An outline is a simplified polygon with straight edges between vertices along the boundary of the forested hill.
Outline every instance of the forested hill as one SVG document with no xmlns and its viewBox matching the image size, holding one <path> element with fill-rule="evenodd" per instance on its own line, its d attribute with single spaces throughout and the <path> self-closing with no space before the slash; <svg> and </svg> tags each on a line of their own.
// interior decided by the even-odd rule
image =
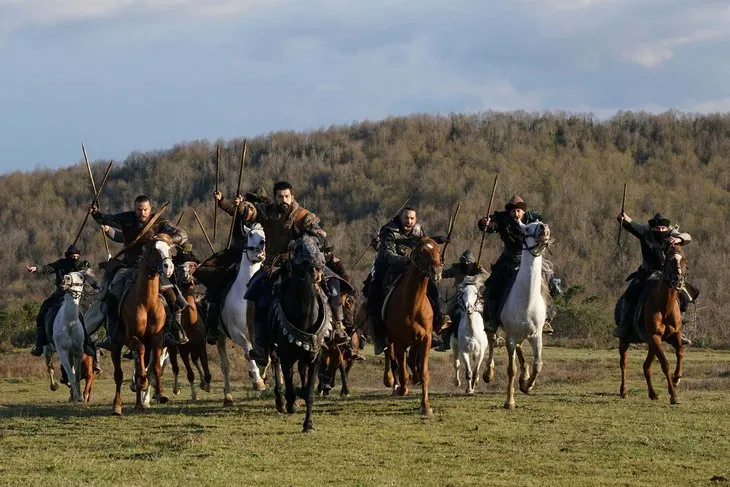
<svg viewBox="0 0 730 487">
<path fill-rule="evenodd" d="M 718 346 L 730 344 L 730 291 L 725 284 L 728 267 L 730 214 L 730 115 L 689 116 L 671 112 L 659 115 L 622 112 L 606 122 L 597 122 L 587 115 L 508 113 L 486 113 L 444 116 L 416 115 L 300 133 L 280 132 L 249 139 L 244 178 L 245 190 L 261 185 L 270 192 L 274 182 L 283 178 L 293 183 L 298 201 L 319 215 L 345 263 L 352 264 L 375 232 L 410 194 L 428 233 L 445 234 L 449 214 L 458 201 L 462 206 L 447 260 L 453 260 L 467 247 L 478 253 L 479 239 L 475 221 L 486 212 L 493 178 L 499 174 L 495 206 L 500 209 L 511 194 L 518 193 L 550 223 L 556 241 L 549 256 L 570 292 L 560 303 L 561 312 L 556 335 L 576 339 L 611 335 L 613 304 L 625 286 L 624 278 L 640 264 L 639 242 L 624 232 L 621 249 L 617 249 L 618 214 L 624 182 L 628 182 L 627 213 L 643 223 L 659 210 L 693 235 L 693 243 L 685 249 L 691 266 L 690 279 L 703 290 L 695 318 L 687 326 L 693 338 L 703 344 Z M 59 258 L 76 234 L 92 195 L 85 166 L 81 163 L 55 171 L 18 172 L 0 177 L 1 206 L 0 213 L 2 260 L 3 317 L 9 317 L 27 300 L 41 300 L 52 288 L 52 279 L 26 274 L 24 263 L 46 263 Z M 220 169 L 222 190 L 227 197 L 234 193 L 243 138 L 229 141 L 200 141 L 181 144 L 167 150 L 132 154 L 123 162 L 115 163 L 100 201 L 101 210 L 113 212 L 129 209 L 136 194 L 148 193 L 156 206 L 170 200 L 168 216 L 176 219 L 184 207 L 194 207 L 212 234 L 215 145 L 220 142 L 224 148 Z M 85 255 L 96 263 L 105 256 L 99 229 L 91 220 L 79 241 Z M 205 258 L 210 252 L 189 210 L 181 223 L 191 235 L 197 253 Z M 488 236 L 482 262 L 493 262 L 502 247 L 496 236 Z M 230 218 L 218 213 L 217 249 L 225 245 Z M 92 168 L 98 185 L 109 161 L 95 161 Z M 371 261 L 369 255 L 354 274 L 360 281 Z M 86 140 L 92 159 L 95 142 Z"/>
</svg>

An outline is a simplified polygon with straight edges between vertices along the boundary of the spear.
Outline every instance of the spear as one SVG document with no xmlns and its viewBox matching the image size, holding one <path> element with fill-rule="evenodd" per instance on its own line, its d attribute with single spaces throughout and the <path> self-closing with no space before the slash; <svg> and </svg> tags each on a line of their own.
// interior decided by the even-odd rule
<svg viewBox="0 0 730 487">
<path fill-rule="evenodd" d="M 179 227 L 181 221 L 185 213 L 185 209 L 183 209 L 175 225 L 177 227 Z"/>
<path fill-rule="evenodd" d="M 375 248 L 375 246 L 379 240 L 379 236 L 377 235 L 372 238 L 372 239 L 369 245 L 367 246 L 359 257 L 351 267 L 351 269 L 354 269 L 364 257 L 367 253 L 370 248 Z M 404 209 L 412 197 L 410 194 L 401 206 L 396 213 L 396 216 Z"/>
<path fill-rule="evenodd" d="M 498 177 L 498 173 L 495 177 L 492 190 L 489 204 L 487 212 L 488 219 L 491 211 L 495 194 Z M 486 229 L 482 234 L 477 261 L 477 265 L 479 266 L 483 248 L 484 241 L 486 233 Z"/>
<path fill-rule="evenodd" d="M 445 257 L 446 249 L 450 241 L 454 226 L 457 217 L 460 209 L 460 203 L 458 203 L 449 224 L 446 241 L 442 247 L 441 258 L 442 264 Z"/>
<path fill-rule="evenodd" d="M 102 181 L 95 194 L 94 198 L 91 203 L 91 206 L 95 206 L 97 202 L 102 190 L 105 185 L 112 166 L 114 161 L 111 161 L 108 166 Z M 72 245 L 75 246 L 88 220 L 90 213 L 87 211 L 84 219 L 81 226 L 78 231 Z"/>
<path fill-rule="evenodd" d="M 621 208 L 621 214 L 623 215 L 625 211 L 625 203 L 627 191 L 627 183 L 625 183 L 624 186 L 623 190 L 623 194 Z M 619 224 L 618 236 L 617 241 L 617 246 L 620 247 L 621 241 L 621 235 L 622 231 L 623 221 L 620 221 Z"/>
<path fill-rule="evenodd" d="M 245 158 L 246 153 L 247 149 L 247 141 L 248 140 L 244 139 L 243 148 L 241 153 L 239 173 L 238 184 L 236 194 L 236 196 L 240 195 L 241 191 L 242 178 Z M 226 249 L 230 248 L 232 242 L 238 208 L 239 207 L 234 207 L 234 214 L 232 219 L 229 233 L 228 242 Z"/>
<path fill-rule="evenodd" d="M 93 192 L 96 196 L 97 190 L 91 169 L 88 157 L 87 152 L 83 143 L 82 144 L 82 149 L 86 166 L 91 183 Z M 107 239 L 105 232 L 100 228 L 102 236 L 106 252 L 109 260 L 111 256 Z"/>
<path fill-rule="evenodd" d="M 216 152 L 215 169 L 215 192 L 219 191 L 218 184 L 219 186 L 219 167 L 221 152 L 221 147 L 218 143 Z M 213 237 L 213 241 L 217 240 L 216 239 L 217 225 L 217 213 L 218 207 L 217 200 L 214 200 L 214 220 Z"/>
<path fill-rule="evenodd" d="M 195 217 L 196 221 L 197 221 L 208 244 L 211 249 L 212 253 L 215 254 L 215 251 L 210 239 L 209 238 L 196 211 L 193 208 L 192 211 Z"/>
</svg>

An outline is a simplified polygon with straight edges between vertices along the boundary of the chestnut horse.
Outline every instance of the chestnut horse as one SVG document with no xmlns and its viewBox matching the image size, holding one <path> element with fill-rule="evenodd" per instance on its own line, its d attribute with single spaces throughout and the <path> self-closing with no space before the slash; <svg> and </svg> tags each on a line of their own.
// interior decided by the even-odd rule
<svg viewBox="0 0 730 487">
<path fill-rule="evenodd" d="M 410 346 L 409 363 L 413 363 L 413 384 L 422 383 L 421 412 L 424 416 L 430 416 L 432 412 L 429 404 L 428 391 L 429 382 L 428 357 L 431 345 L 433 326 L 433 310 L 426 293 L 429 279 L 438 282 L 441 277 L 442 267 L 439 245 L 430 237 L 422 237 L 411 253 L 410 262 L 384 304 L 384 320 L 390 344 L 386 352 L 384 383 L 388 386 L 393 386 L 393 393 L 403 396 L 407 394 L 408 373 L 406 359 L 406 353 Z M 389 362 L 396 364 L 399 384 L 395 384 Z"/>
<path fill-rule="evenodd" d="M 679 404 L 676 389 L 682 377 L 682 363 L 684 352 L 681 338 L 682 332 L 682 314 L 679 307 L 679 295 L 684 285 L 686 274 L 686 260 L 680 246 L 670 245 L 665 252 L 665 263 L 661 278 L 652 285 L 642 306 L 641 320 L 643 321 L 643 329 L 648 347 L 648 353 L 643 365 L 643 369 L 647 384 L 649 397 L 652 401 L 659 398 L 653 387 L 651 379 L 652 372 L 651 368 L 655 357 L 658 358 L 667 381 L 671 404 Z M 626 336 L 621 338 L 619 347 L 621 374 L 620 394 L 622 398 L 627 397 L 626 382 L 627 352 L 630 342 Z M 670 378 L 669 363 L 662 348 L 662 340 L 674 346 L 676 357 L 676 370 Z"/>
<path fill-rule="evenodd" d="M 189 339 L 188 343 L 169 349 L 170 361 L 174 379 L 173 394 L 180 394 L 179 377 L 180 367 L 177 359 L 179 353 L 185 367 L 187 377 L 191 390 L 191 397 L 193 401 L 197 400 L 197 393 L 195 381 L 195 374 L 192 365 L 197 369 L 200 376 L 200 388 L 206 392 L 210 392 L 211 374 L 209 368 L 204 324 L 198 313 L 197 304 L 195 298 L 195 282 L 193 275 L 197 267 L 196 263 L 191 261 L 177 266 L 176 270 L 177 282 L 188 304 L 182 312 L 181 323 Z"/>
<path fill-rule="evenodd" d="M 113 407 L 114 414 L 121 415 L 122 411 L 121 392 L 123 373 L 121 366 L 121 353 L 123 345 L 136 352 L 135 359 L 136 387 L 136 401 L 135 410 L 140 411 L 144 409 L 142 395 L 145 394 L 144 405 L 148 404 L 149 386 L 147 369 L 144 363 L 145 349 L 152 349 L 151 359 L 153 364 L 160 404 L 169 401 L 163 390 L 161 358 L 163 346 L 163 334 L 166 316 L 162 298 L 159 293 L 160 275 L 170 278 L 175 270 L 171 257 L 172 239 L 166 234 L 160 233 L 145 244 L 138 262 L 135 279 L 129 292 L 122 298 L 120 308 L 120 321 L 117 334 L 112 347 L 112 361 L 114 365 L 114 376 L 116 389 Z"/>
</svg>

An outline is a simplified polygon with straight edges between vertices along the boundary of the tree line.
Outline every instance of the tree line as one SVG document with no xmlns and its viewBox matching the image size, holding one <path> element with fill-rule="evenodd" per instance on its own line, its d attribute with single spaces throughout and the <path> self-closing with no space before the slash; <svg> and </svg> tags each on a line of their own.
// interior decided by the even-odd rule
<svg viewBox="0 0 730 487">
<path fill-rule="evenodd" d="M 669 111 L 660 115 L 622 111 L 602 122 L 588 114 L 516 112 L 405 116 L 301 132 L 281 131 L 249 139 L 243 180 L 246 191 L 262 185 L 269 193 L 275 181 L 286 179 L 294 185 L 296 197 L 303 206 L 317 213 L 343 261 L 350 266 L 365 249 L 373 236 L 409 195 L 426 230 L 433 234 L 445 233 L 451 212 L 458 201 L 462 206 L 446 259 L 454 262 L 467 247 L 478 253 L 480 237 L 475 221 L 486 212 L 493 176 L 500 174 L 494 205 L 499 209 L 512 194 L 518 194 L 550 224 L 556 241 L 549 256 L 568 291 L 558 302 L 555 341 L 571 344 L 610 344 L 614 303 L 625 287 L 624 278 L 640 264 L 639 244 L 628 234 L 617 247 L 618 215 L 624 181 L 628 183 L 627 214 L 644 223 L 658 210 L 693 236 L 693 243 L 685 248 L 690 264 L 689 279 L 703 291 L 695 309 L 690 307 L 685 328 L 697 344 L 717 347 L 730 345 L 730 291 L 722 284 L 728 257 L 727 231 L 730 202 L 730 114 L 694 115 Z M 27 274 L 24 263 L 44 263 L 58 259 L 73 240 L 93 194 L 82 158 L 76 165 L 60 169 L 16 172 L 0 176 L 2 265 L 0 307 L 0 342 L 22 345 L 32 324 L 32 310 L 52 289 L 52 280 Z M 132 153 L 122 162 L 115 162 L 100 200 L 101 211 L 115 212 L 130 209 L 136 194 L 148 194 L 156 207 L 170 201 L 166 216 L 175 221 L 184 208 L 195 208 L 212 236 L 216 146 L 221 144 L 220 187 L 226 197 L 235 193 L 243 138 L 228 140 L 185 142 L 166 150 Z M 91 221 L 78 241 L 84 257 L 95 263 L 106 258 L 98 226 Z M 189 232 L 196 253 L 203 258 L 211 253 L 189 210 L 180 224 Z M 481 263 L 493 263 L 502 248 L 497 236 L 487 236 Z M 219 213 L 216 250 L 224 247 L 230 221 Z M 358 286 L 370 268 L 372 252 L 352 273 Z M 97 160 L 91 165 L 98 185 L 109 161 Z M 449 283 L 442 283 L 444 294 L 450 294 Z M 93 140 L 86 143 L 93 157 Z"/>
</svg>

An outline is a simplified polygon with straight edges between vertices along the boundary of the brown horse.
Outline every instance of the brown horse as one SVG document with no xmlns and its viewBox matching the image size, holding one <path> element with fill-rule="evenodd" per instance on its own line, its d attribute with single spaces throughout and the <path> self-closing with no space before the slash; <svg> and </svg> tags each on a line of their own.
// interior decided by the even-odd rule
<svg viewBox="0 0 730 487">
<path fill-rule="evenodd" d="M 394 386 L 393 393 L 403 396 L 407 394 L 408 369 L 406 354 L 409 348 L 410 361 L 413 366 L 413 384 L 422 383 L 421 412 L 424 416 L 430 416 L 432 412 L 429 404 L 428 393 L 429 378 L 428 357 L 431 345 L 433 326 L 433 311 L 426 293 L 429 279 L 437 282 L 441 279 L 442 266 L 439 246 L 432 238 L 422 237 L 411 253 L 410 261 L 405 272 L 395 286 L 385 306 L 385 314 L 384 319 L 390 344 L 386 352 L 385 384 Z M 397 365 L 399 384 L 394 383 L 389 361 Z"/>
<path fill-rule="evenodd" d="M 135 410 L 142 411 L 149 402 L 149 383 L 144 359 L 146 348 L 152 350 L 151 358 L 156 378 L 159 402 L 166 403 L 168 399 L 164 392 L 161 379 L 162 373 L 160 359 L 163 347 L 163 333 L 166 315 L 163 303 L 159 293 L 160 275 L 170 278 L 174 271 L 174 265 L 171 259 L 172 239 L 166 234 L 160 233 L 145 244 L 139 260 L 134 282 L 130 290 L 122 299 L 120 309 L 120 322 L 112 349 L 112 357 L 116 390 L 113 406 L 114 415 L 122 415 L 121 391 L 123 372 L 121 366 L 121 352 L 123 344 L 136 352 L 135 361 L 136 383 L 136 401 Z M 142 393 L 146 394 L 143 406 Z"/>
<path fill-rule="evenodd" d="M 684 285 L 686 274 L 686 259 L 680 247 L 672 244 L 665 253 L 665 264 L 662 277 L 654 284 L 648 293 L 642 309 L 643 329 L 647 340 L 648 350 L 647 357 L 643 364 L 643 368 L 648 388 L 649 398 L 655 401 L 658 397 L 652 385 L 651 377 L 652 373 L 651 369 L 654 358 L 658 358 L 667 381 L 671 404 L 678 404 L 676 389 L 680 382 L 682 375 L 682 361 L 684 353 L 681 337 L 682 333 L 682 314 L 679 308 L 679 294 Z M 630 344 L 627 338 L 622 338 L 619 347 L 621 372 L 620 394 L 623 398 L 627 397 L 626 382 L 627 351 Z M 669 343 L 674 347 L 677 361 L 674 375 L 670 377 L 669 372 L 669 363 L 662 349 L 662 341 Z"/>
<path fill-rule="evenodd" d="M 195 374 L 191 364 L 191 358 L 201 377 L 200 388 L 206 392 L 210 392 L 211 374 L 209 368 L 206 343 L 205 328 L 203 321 L 199 316 L 195 296 L 195 281 L 192 276 L 197 266 L 194 262 L 188 262 L 177 266 L 176 272 L 178 284 L 189 306 L 182 311 L 181 323 L 189 339 L 188 343 L 169 349 L 170 361 L 174 378 L 174 384 L 173 391 L 176 395 L 180 393 L 178 378 L 180 369 L 177 358 L 179 353 L 185 367 L 187 378 L 191 388 L 191 400 L 197 400 L 197 393 L 195 383 Z"/>
</svg>

